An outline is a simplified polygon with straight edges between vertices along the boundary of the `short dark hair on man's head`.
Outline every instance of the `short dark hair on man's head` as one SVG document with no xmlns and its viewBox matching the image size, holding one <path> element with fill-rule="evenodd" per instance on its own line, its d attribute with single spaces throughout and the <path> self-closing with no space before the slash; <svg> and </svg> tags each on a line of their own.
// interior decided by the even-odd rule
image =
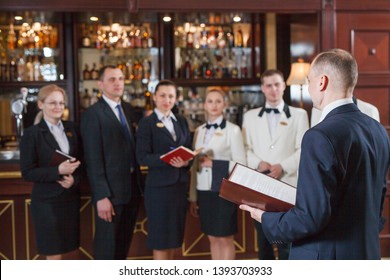
<svg viewBox="0 0 390 280">
<path fill-rule="evenodd" d="M 169 80 L 162 80 L 156 85 L 154 93 L 156 93 L 158 90 L 160 86 L 173 86 L 175 88 L 176 96 L 177 94 L 177 85 L 173 82 Z"/>
<path fill-rule="evenodd" d="M 103 81 L 103 77 L 106 69 L 117 69 L 118 67 L 114 65 L 107 65 L 103 66 L 103 67 L 99 69 L 99 80 L 102 81 Z"/>
<path fill-rule="evenodd" d="M 275 75 L 279 75 L 283 80 L 284 82 L 284 77 L 283 73 L 279 70 L 275 69 L 269 69 L 265 71 L 264 71 L 260 78 L 261 85 L 262 84 L 264 83 L 264 79 L 265 77 L 269 77 Z"/>
</svg>

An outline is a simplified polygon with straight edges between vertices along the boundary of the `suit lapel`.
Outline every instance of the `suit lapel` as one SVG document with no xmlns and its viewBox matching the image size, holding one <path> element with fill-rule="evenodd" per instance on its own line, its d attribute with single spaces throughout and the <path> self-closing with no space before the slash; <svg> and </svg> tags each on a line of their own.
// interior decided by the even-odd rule
<svg viewBox="0 0 390 280">
<path fill-rule="evenodd" d="M 44 119 L 43 118 L 39 124 L 40 130 L 47 144 L 54 149 L 56 149 L 60 150 L 60 148 L 57 142 L 51 132 Z"/>
<path fill-rule="evenodd" d="M 63 122 L 64 129 L 66 136 L 68 140 L 69 146 L 69 155 L 72 155 L 74 153 L 75 145 L 75 137 L 76 137 L 73 133 L 72 128 L 71 130 L 70 126 L 68 122 Z"/>
<path fill-rule="evenodd" d="M 123 136 L 124 137 L 126 138 L 125 132 L 123 129 L 122 125 L 107 102 L 106 103 L 102 97 L 99 102 L 100 102 L 102 109 L 103 113 L 110 119 L 112 123 L 114 123 L 116 127 L 120 130 Z"/>
<path fill-rule="evenodd" d="M 158 118 L 156 114 L 153 111 L 153 116 L 155 125 L 158 129 L 161 132 L 167 136 L 173 141 L 174 141 L 172 136 L 168 129 L 165 126 Z"/>
</svg>

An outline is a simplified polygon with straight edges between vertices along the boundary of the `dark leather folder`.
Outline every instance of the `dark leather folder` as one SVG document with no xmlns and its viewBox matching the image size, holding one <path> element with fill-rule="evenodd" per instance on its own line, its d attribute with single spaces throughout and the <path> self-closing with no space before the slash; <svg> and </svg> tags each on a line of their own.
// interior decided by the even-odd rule
<svg viewBox="0 0 390 280">
<path fill-rule="evenodd" d="M 287 211 L 295 205 L 284 201 L 274 197 L 265 194 L 258 191 L 242 185 L 236 183 L 224 178 L 222 182 L 220 191 L 219 196 L 223 198 L 239 205 L 242 204 L 246 204 L 250 206 L 255 207 L 268 212 L 283 212 Z M 279 181 L 273 178 L 279 183 L 281 188 L 294 188 L 294 187 Z M 267 176 L 257 171 L 256 172 L 262 176 Z M 232 174 L 236 168 L 234 168 L 231 173 L 229 177 L 230 178 Z"/>
</svg>

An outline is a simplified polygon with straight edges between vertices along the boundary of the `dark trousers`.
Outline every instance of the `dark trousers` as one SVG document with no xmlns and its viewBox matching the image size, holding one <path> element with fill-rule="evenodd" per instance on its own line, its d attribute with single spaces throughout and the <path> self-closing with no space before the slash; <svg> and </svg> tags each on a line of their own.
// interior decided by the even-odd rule
<svg viewBox="0 0 390 280">
<path fill-rule="evenodd" d="M 264 232 L 263 232 L 261 223 L 255 221 L 255 226 L 257 231 L 258 251 L 258 258 L 261 260 L 276 260 L 275 256 L 273 246 L 267 239 L 265 236 Z M 278 254 L 278 259 L 281 260 L 287 260 L 289 256 L 290 244 L 277 244 Z"/>
<path fill-rule="evenodd" d="M 98 217 L 95 206 L 95 214 L 96 220 L 95 225 L 94 248 L 94 258 L 98 260 L 123 260 L 127 258 L 128 253 L 133 235 L 134 228 L 136 221 L 139 205 L 140 197 L 136 196 L 127 205 L 114 205 L 115 215 L 111 223 L 103 220 Z"/>
</svg>

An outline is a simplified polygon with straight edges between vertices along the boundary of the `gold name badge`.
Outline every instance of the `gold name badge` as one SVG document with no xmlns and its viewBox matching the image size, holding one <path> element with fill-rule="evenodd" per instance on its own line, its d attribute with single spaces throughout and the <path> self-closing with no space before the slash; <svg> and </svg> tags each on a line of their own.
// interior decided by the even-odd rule
<svg viewBox="0 0 390 280">
<path fill-rule="evenodd" d="M 286 122 L 280 122 L 281 125 L 287 126 L 289 124 Z"/>
<path fill-rule="evenodd" d="M 157 127 L 162 128 L 164 127 L 164 124 L 162 122 L 158 122 L 156 125 Z"/>
</svg>

